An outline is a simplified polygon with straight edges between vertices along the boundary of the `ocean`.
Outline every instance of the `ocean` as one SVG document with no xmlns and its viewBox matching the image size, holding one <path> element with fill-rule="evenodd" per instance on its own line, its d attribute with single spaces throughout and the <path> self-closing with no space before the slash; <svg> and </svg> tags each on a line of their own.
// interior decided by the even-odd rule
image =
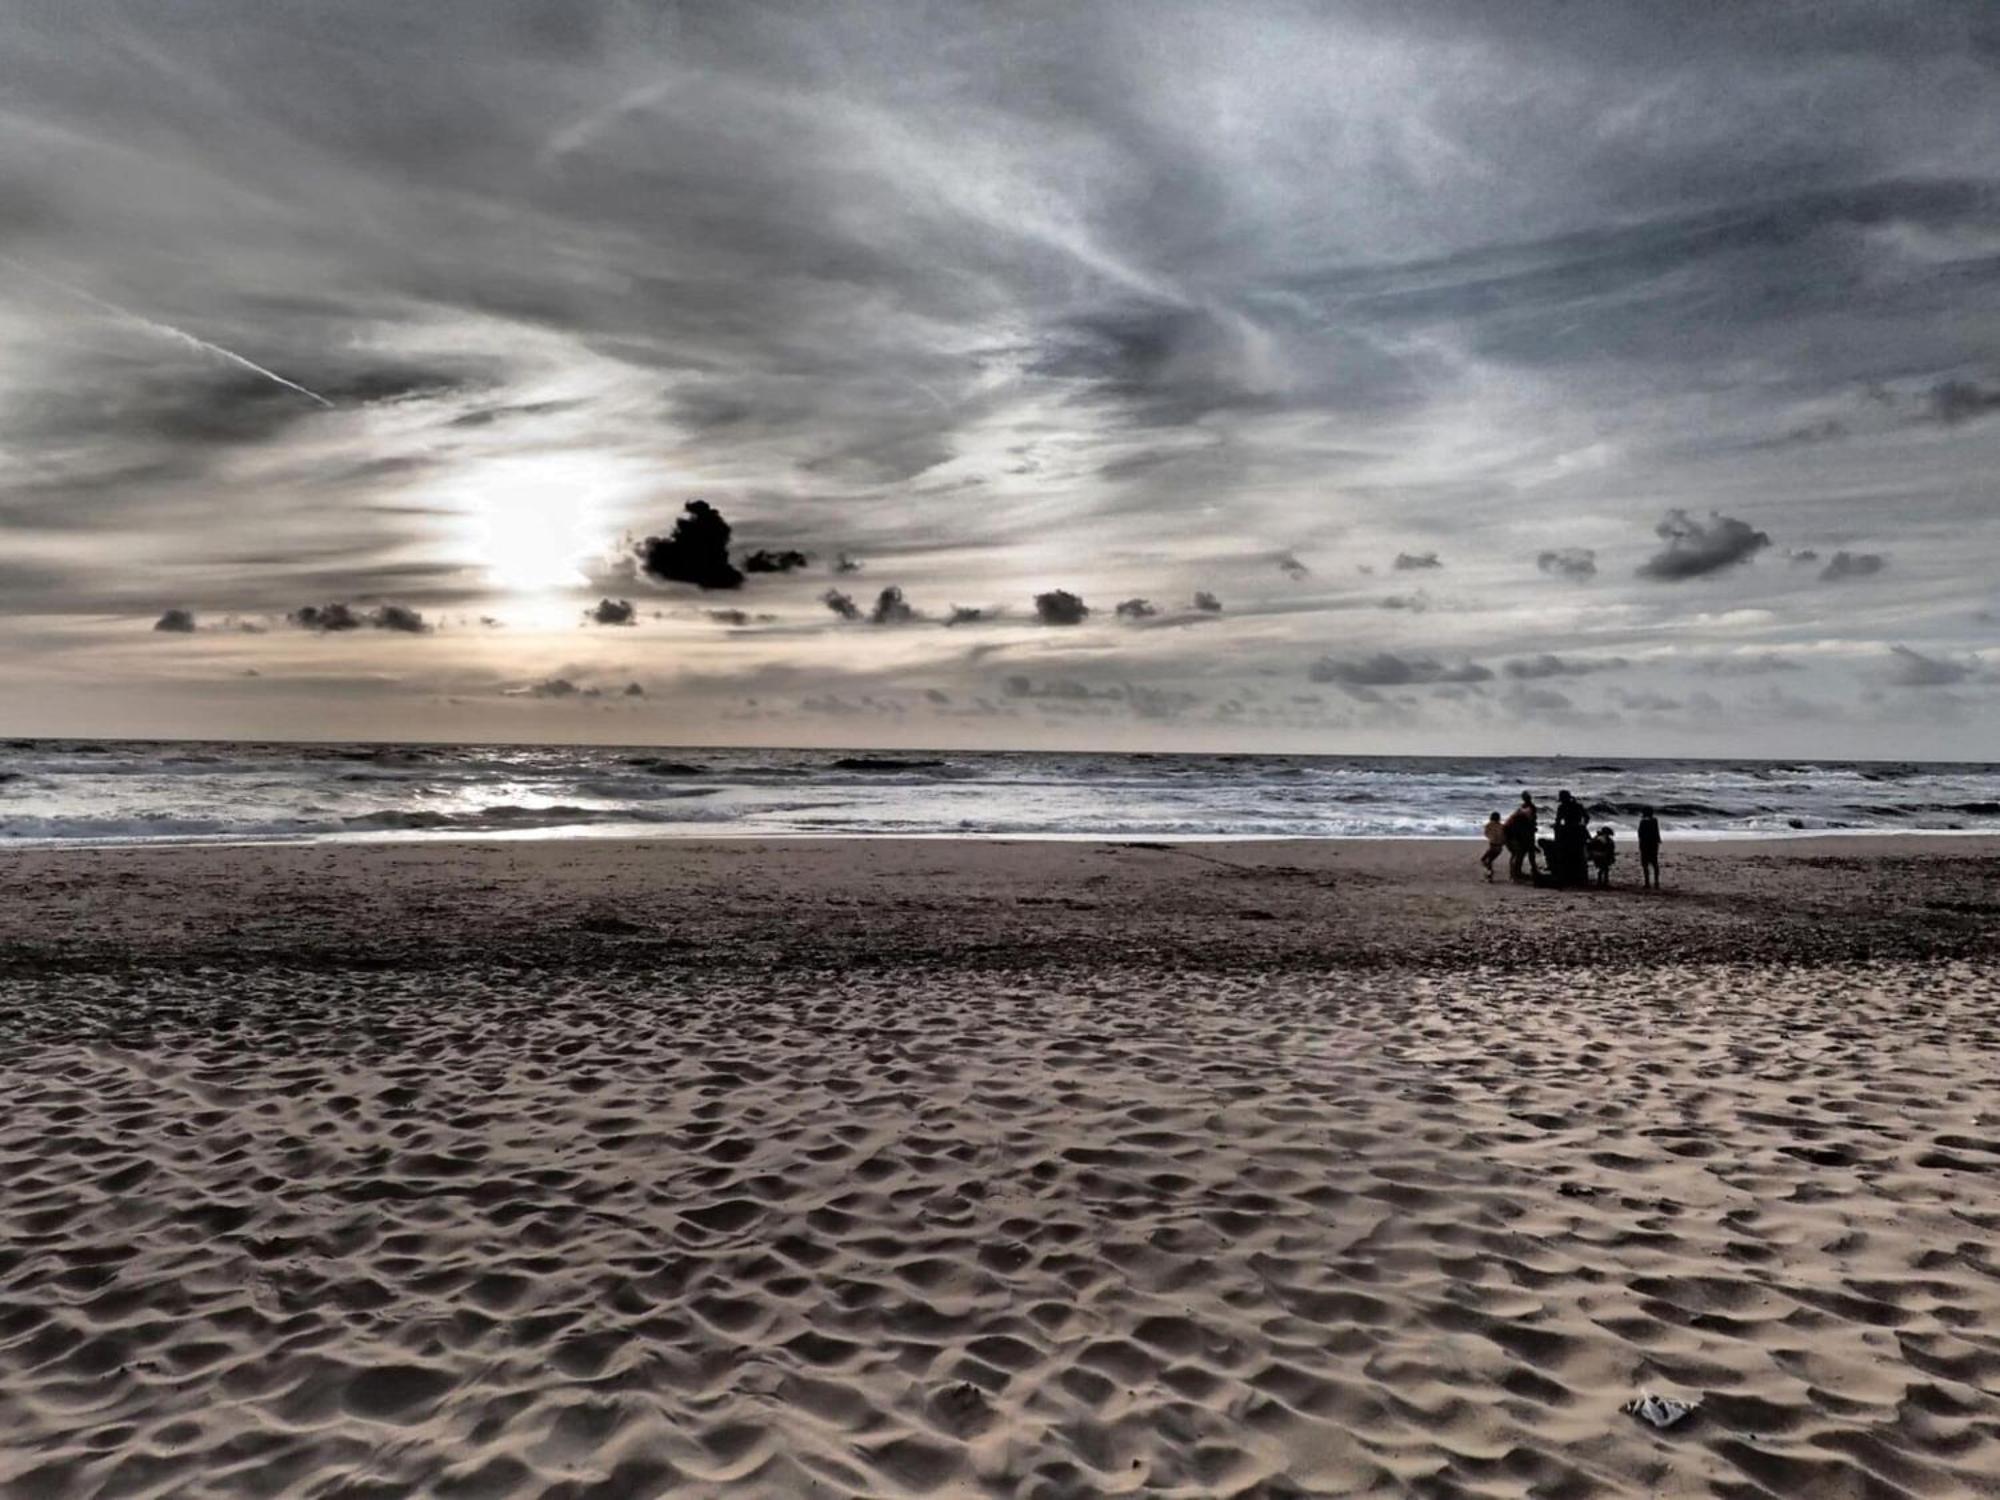
<svg viewBox="0 0 2000 1500">
<path fill-rule="evenodd" d="M 1488 811 L 1508 811 L 1524 787 L 1546 802 L 1566 786 L 1590 804 L 1596 819 L 1628 832 L 1644 804 L 1653 804 L 1669 837 L 1728 837 L 1810 832 L 2000 831 L 2000 766 L 1986 764 L 874 751 L 18 740 L 0 743 L 0 846 L 219 841 L 410 839 L 523 836 L 923 836 L 1148 838 L 1475 837 Z"/>
</svg>

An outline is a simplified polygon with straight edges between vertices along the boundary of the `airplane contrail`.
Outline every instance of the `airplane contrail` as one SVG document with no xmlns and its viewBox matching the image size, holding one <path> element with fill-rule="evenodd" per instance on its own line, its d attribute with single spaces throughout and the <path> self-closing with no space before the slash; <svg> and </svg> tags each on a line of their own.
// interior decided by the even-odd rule
<svg viewBox="0 0 2000 1500">
<path fill-rule="evenodd" d="M 0 262 L 61 292 L 149 330 L 236 365 L 297 393 L 328 409 L 335 409 L 333 401 L 233 351 L 172 325 L 139 313 L 1 253 Z"/>
</svg>

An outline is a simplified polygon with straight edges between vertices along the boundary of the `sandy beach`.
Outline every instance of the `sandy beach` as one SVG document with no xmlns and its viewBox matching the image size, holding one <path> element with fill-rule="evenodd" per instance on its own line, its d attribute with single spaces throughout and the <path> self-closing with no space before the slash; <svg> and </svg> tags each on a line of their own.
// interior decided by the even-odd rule
<svg viewBox="0 0 2000 1500">
<path fill-rule="evenodd" d="M 2000 1490 L 2000 840 L 1866 838 L 1669 847 L 1665 892 L 1641 893 L 1629 848 L 1611 892 L 1549 892 L 1478 879 L 1475 843 L 560 842 L 12 851 L 0 866 L 0 1494 L 37 1500 L 238 1495 L 580 1500 L 669 1496 L 1979 1496 Z M 1641 1390 L 1701 1403 L 1666 1432 L 1620 1411 Z"/>
</svg>

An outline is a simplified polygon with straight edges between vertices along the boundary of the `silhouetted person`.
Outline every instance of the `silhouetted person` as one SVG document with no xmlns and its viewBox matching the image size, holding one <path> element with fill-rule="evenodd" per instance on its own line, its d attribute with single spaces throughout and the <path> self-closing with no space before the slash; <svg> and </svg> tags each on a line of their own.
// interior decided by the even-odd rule
<svg viewBox="0 0 2000 1500">
<path fill-rule="evenodd" d="M 1486 878 L 1490 883 L 1494 878 L 1494 864 L 1506 845 L 1506 831 L 1500 813 L 1495 809 L 1483 829 L 1487 846 L 1479 860 L 1486 873 Z"/>
<path fill-rule="evenodd" d="M 1561 790 L 1554 819 L 1550 864 L 1552 874 L 1559 885 L 1583 884 L 1588 880 L 1587 844 L 1588 840 L 1588 817 L 1584 806 L 1567 790 Z"/>
<path fill-rule="evenodd" d="M 1660 827 L 1651 806 L 1642 808 L 1642 815 L 1637 828 L 1639 855 L 1645 888 L 1657 888 L 1660 884 L 1659 854 L 1661 841 Z"/>
<path fill-rule="evenodd" d="M 1599 888 L 1608 888 L 1609 874 L 1616 857 L 1615 835 L 1610 825 L 1600 825 L 1592 835 L 1589 842 L 1589 857 L 1596 871 L 1596 883 Z"/>
<path fill-rule="evenodd" d="M 1538 812 L 1530 792 L 1522 791 L 1520 804 L 1503 825 L 1504 842 L 1510 856 L 1510 878 L 1517 880 L 1522 879 L 1522 868 L 1525 860 L 1531 874 L 1538 873 L 1536 842 Z"/>
</svg>

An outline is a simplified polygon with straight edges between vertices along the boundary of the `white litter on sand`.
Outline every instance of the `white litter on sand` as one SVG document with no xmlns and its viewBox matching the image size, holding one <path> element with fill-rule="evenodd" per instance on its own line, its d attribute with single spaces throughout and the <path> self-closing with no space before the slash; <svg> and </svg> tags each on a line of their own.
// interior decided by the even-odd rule
<svg viewBox="0 0 2000 1500">
<path fill-rule="evenodd" d="M 1649 1392 L 1642 1392 L 1639 1396 L 1624 1405 L 1622 1410 L 1638 1417 L 1656 1428 L 1665 1429 L 1673 1426 L 1692 1414 L 1699 1407 L 1699 1401 L 1687 1402 L 1672 1398 L 1658 1396 Z"/>
</svg>

